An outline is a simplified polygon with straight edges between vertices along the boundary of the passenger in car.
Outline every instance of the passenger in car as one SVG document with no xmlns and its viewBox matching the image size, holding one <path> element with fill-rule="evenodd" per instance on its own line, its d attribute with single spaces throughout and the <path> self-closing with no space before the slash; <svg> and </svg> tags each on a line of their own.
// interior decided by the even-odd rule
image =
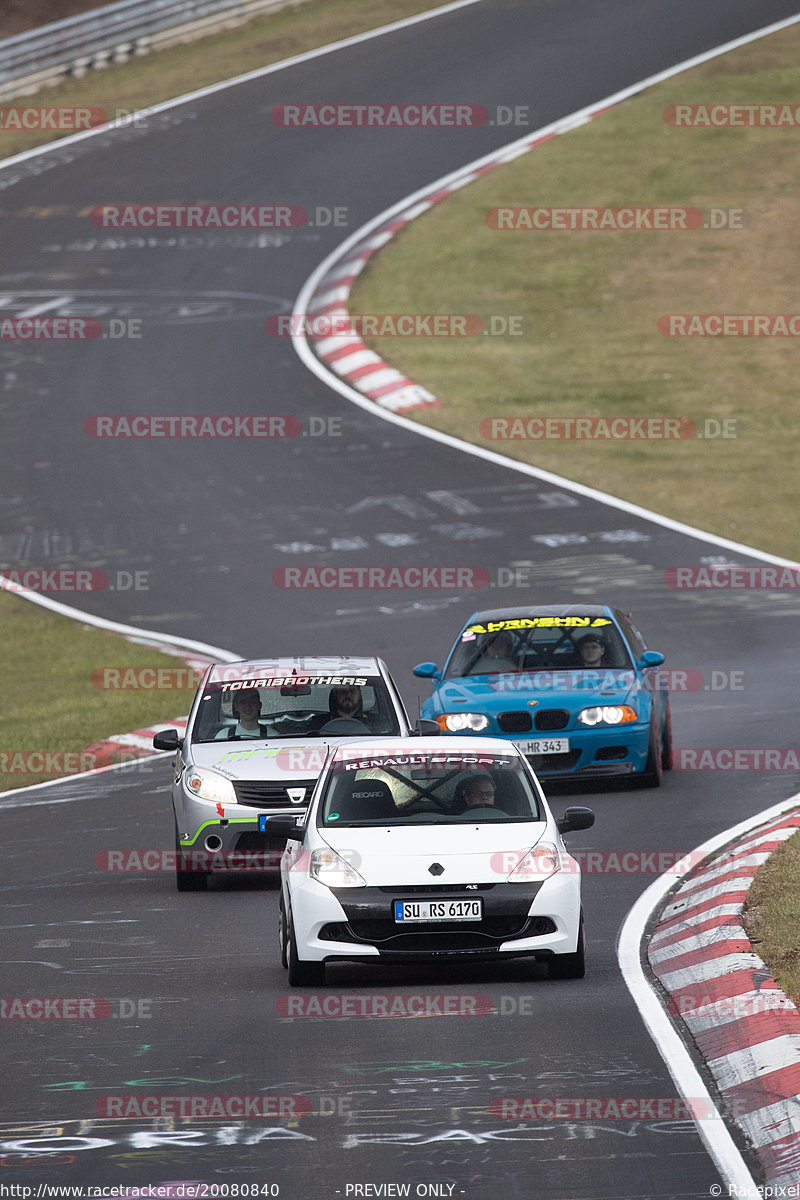
<svg viewBox="0 0 800 1200">
<path fill-rule="evenodd" d="M 515 642 L 513 635 L 507 631 L 499 631 L 489 640 L 484 642 L 480 656 L 470 669 L 470 675 L 504 672 L 517 671 L 518 667 Z"/>
<path fill-rule="evenodd" d="M 265 738 L 270 736 L 270 730 L 268 725 L 259 723 L 259 718 L 261 710 L 261 697 L 258 689 L 243 689 L 233 694 L 231 710 L 237 719 L 237 725 L 224 728 L 215 735 L 216 740 L 227 739 Z"/>
</svg>

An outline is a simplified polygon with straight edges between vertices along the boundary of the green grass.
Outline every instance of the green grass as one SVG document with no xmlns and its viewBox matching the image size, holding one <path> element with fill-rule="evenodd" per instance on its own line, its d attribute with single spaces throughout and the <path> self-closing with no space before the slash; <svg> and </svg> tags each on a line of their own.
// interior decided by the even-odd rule
<svg viewBox="0 0 800 1200">
<path fill-rule="evenodd" d="M 70 760 L 68 771 L 30 772 L 13 769 L 28 762 L 15 756 L 33 752 L 81 754 L 91 744 L 111 736 L 171 720 L 188 712 L 196 687 L 182 690 L 109 690 L 93 685 L 92 672 L 106 668 L 151 667 L 184 668 L 183 660 L 146 646 L 135 644 L 118 635 L 94 629 L 5 592 L 0 592 L 0 644 L 3 648 L 1 679 L 5 703 L 0 721 L 0 791 L 20 787 L 111 761 Z"/>
<path fill-rule="evenodd" d="M 667 339 L 656 330 L 659 316 L 670 313 L 799 313 L 795 244 L 800 208 L 796 168 L 800 129 L 683 129 L 666 125 L 662 112 L 669 104 L 781 102 L 794 105 L 800 86 L 800 29 L 795 26 L 650 89 L 577 130 L 556 138 L 454 194 L 402 231 L 360 275 L 350 310 L 365 313 L 469 313 L 521 317 L 523 336 L 456 338 L 370 338 L 367 343 L 393 365 L 438 396 L 440 408 L 410 412 L 415 420 L 733 539 L 796 559 L 798 484 L 791 465 L 800 450 L 800 412 L 795 395 L 800 342 L 789 338 Z M 485 223 L 488 209 L 509 206 L 613 206 L 653 204 L 743 210 L 744 229 L 649 232 L 496 231 Z M 482 418 L 599 416 L 733 419 L 735 438 L 668 441 L 491 440 L 478 432 Z"/>
<path fill-rule="evenodd" d="M 744 927 L 758 955 L 766 964 L 784 992 L 800 1007 L 800 833 L 796 833 L 770 855 L 769 859 L 759 868 L 749 891 L 744 912 Z"/>
</svg>

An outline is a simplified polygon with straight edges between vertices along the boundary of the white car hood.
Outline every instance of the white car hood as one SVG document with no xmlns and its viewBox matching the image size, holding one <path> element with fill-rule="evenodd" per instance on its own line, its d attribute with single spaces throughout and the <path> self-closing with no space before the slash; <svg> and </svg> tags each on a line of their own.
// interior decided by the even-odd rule
<svg viewBox="0 0 800 1200">
<path fill-rule="evenodd" d="M 503 883 L 521 854 L 533 847 L 545 833 L 548 824 L 542 821 L 497 825 L 468 823 L 443 826 L 405 826 L 317 830 L 318 836 L 345 858 L 371 887 L 406 884 L 450 884 L 482 882 Z M 428 868 L 437 863 L 445 869 L 441 874 L 431 874 Z"/>
<path fill-rule="evenodd" d="M 287 784 L 318 777 L 323 768 L 330 748 L 352 739 L 351 738 L 282 739 L 268 742 L 262 740 L 238 741 L 223 739 L 213 743 L 197 743 L 191 745 L 191 756 L 195 766 L 212 768 L 231 780 L 250 780 L 282 782 Z"/>
</svg>

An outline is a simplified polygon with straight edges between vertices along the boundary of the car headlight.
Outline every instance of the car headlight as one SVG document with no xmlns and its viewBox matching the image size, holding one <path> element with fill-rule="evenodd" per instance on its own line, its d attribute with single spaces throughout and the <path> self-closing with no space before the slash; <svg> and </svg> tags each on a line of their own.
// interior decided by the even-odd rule
<svg viewBox="0 0 800 1200">
<path fill-rule="evenodd" d="M 540 842 L 525 854 L 508 877 L 506 882 L 513 883 L 519 883 L 540 882 L 558 872 L 561 868 L 561 856 L 559 850 L 552 842 Z"/>
<path fill-rule="evenodd" d="M 310 877 L 328 887 L 333 888 L 365 887 L 366 883 L 354 867 L 332 849 L 317 849 L 312 852 L 309 870 Z"/>
<path fill-rule="evenodd" d="M 232 783 L 227 779 L 211 771 L 193 767 L 186 771 L 185 783 L 188 790 L 198 797 L 211 802 L 231 805 L 237 803 Z"/>
<path fill-rule="evenodd" d="M 592 707 L 581 711 L 578 717 L 580 722 L 589 726 L 594 726 L 600 724 L 617 725 L 637 721 L 637 714 L 632 707 L 626 705 L 616 706 Z"/>
<path fill-rule="evenodd" d="M 481 713 L 460 712 L 441 714 L 435 718 L 443 732 L 461 732 L 467 730 L 477 732 L 487 729 L 489 725 L 489 719 Z"/>
</svg>

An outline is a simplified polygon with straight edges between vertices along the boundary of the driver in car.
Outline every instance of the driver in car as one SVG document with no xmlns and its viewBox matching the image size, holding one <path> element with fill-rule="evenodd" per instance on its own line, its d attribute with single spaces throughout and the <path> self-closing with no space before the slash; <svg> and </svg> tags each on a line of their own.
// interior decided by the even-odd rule
<svg viewBox="0 0 800 1200">
<path fill-rule="evenodd" d="M 331 688 L 329 695 L 329 714 L 319 714 L 314 723 L 314 728 L 318 731 L 322 729 L 330 722 L 337 720 L 357 721 L 366 725 L 367 718 L 363 711 L 363 698 L 361 688 L 356 685 L 339 685 Z"/>
<path fill-rule="evenodd" d="M 579 667 L 594 668 L 610 665 L 608 660 L 606 640 L 596 633 L 588 633 L 577 640 L 577 655 L 574 659 L 574 665 Z"/>
<path fill-rule="evenodd" d="M 467 808 L 493 806 L 495 801 L 495 786 L 490 776 L 486 775 L 477 775 L 468 779 L 464 785 L 464 798 Z"/>
<path fill-rule="evenodd" d="M 331 688 L 329 700 L 330 720 L 338 717 L 364 721 L 362 692 L 360 687 L 355 685 L 344 685 Z"/>
</svg>

